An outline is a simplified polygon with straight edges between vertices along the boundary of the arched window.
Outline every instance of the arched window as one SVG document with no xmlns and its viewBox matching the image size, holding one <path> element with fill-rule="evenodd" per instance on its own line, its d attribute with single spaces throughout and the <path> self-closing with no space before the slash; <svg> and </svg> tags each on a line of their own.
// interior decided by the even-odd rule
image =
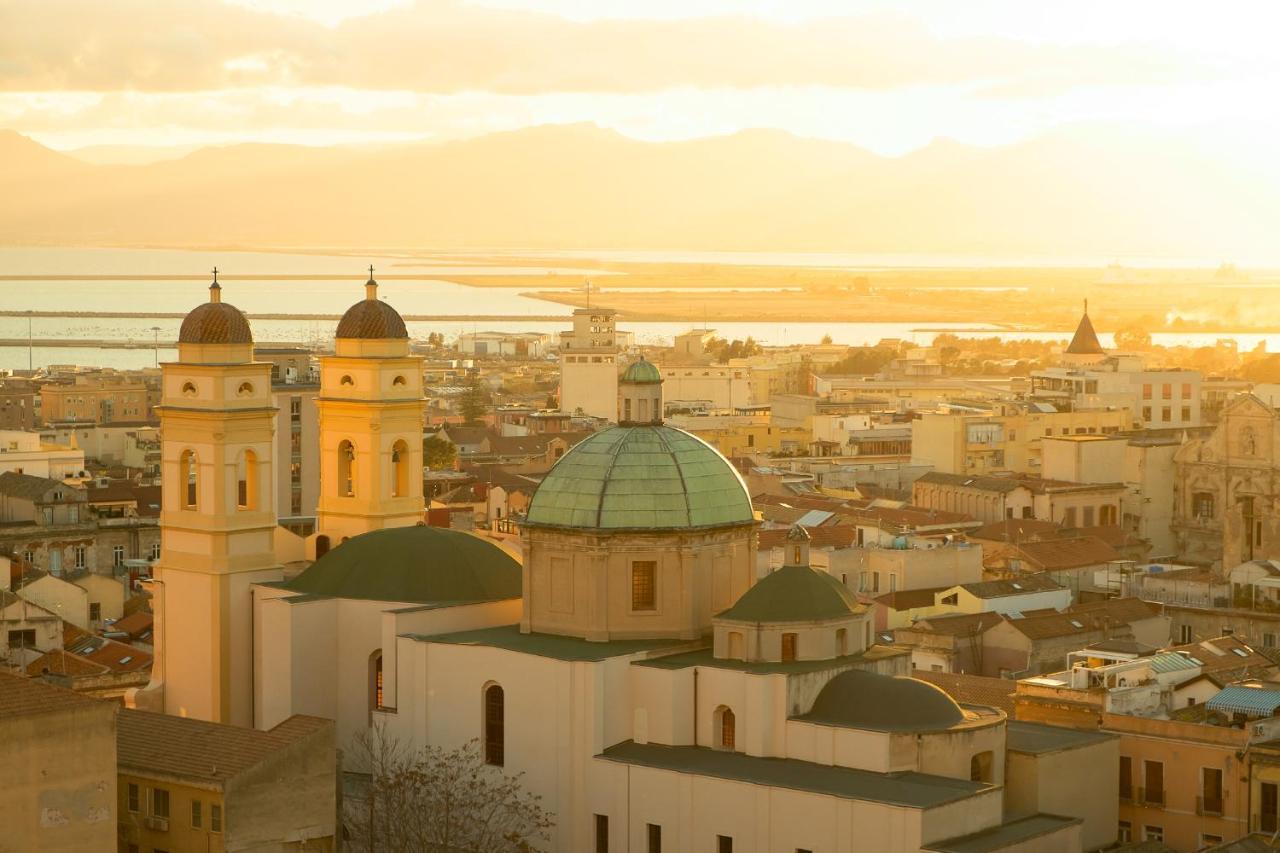
<svg viewBox="0 0 1280 853">
<path fill-rule="evenodd" d="M 736 660 L 741 660 L 745 658 L 744 645 L 744 640 L 742 632 L 732 631 L 728 633 L 728 658 Z"/>
<path fill-rule="evenodd" d="M 356 475 L 356 461 L 354 447 L 351 441 L 345 439 L 338 445 L 337 456 L 337 495 L 342 496 L 354 496 L 354 490 Z"/>
<path fill-rule="evenodd" d="M 483 691 L 483 743 L 485 763 L 494 766 L 504 766 L 505 754 L 505 737 L 504 726 L 505 700 L 503 688 L 496 684 L 490 684 Z"/>
<path fill-rule="evenodd" d="M 343 375 L 340 380 L 340 385 L 345 386 L 354 386 L 354 381 L 351 375 Z"/>
<path fill-rule="evenodd" d="M 397 375 L 392 382 L 393 386 L 403 386 L 407 384 L 406 378 L 402 375 Z"/>
<path fill-rule="evenodd" d="M 318 560 L 330 551 L 330 537 L 325 534 L 321 534 L 316 537 L 315 544 L 315 558 Z"/>
<path fill-rule="evenodd" d="M 985 751 L 973 755 L 971 759 L 971 781 L 991 783 L 992 779 L 993 751 Z"/>
<path fill-rule="evenodd" d="M 239 386 L 237 392 L 238 396 L 242 397 L 251 396 L 254 391 L 253 385 L 248 382 L 242 382 Z"/>
<path fill-rule="evenodd" d="M 182 452 L 179 462 L 179 472 L 180 482 L 185 482 L 185 488 L 181 493 L 183 509 L 194 509 L 198 507 L 199 476 L 197 455 L 193 451 L 187 450 Z"/>
<path fill-rule="evenodd" d="M 383 655 L 381 649 L 377 649 L 369 657 L 369 704 L 370 720 L 372 720 L 372 712 L 384 707 L 383 698 Z"/>
<path fill-rule="evenodd" d="M 197 393 L 197 389 L 193 382 L 188 381 L 184 383 L 181 389 L 182 394 L 187 397 L 195 397 Z"/>
<path fill-rule="evenodd" d="M 716 747 L 723 750 L 736 750 L 736 719 L 732 710 L 726 706 L 721 706 L 716 709 L 714 716 Z"/>
<path fill-rule="evenodd" d="M 847 629 L 841 628 L 836 630 L 836 644 L 838 656 L 844 656 L 848 654 L 848 642 Z"/>
<path fill-rule="evenodd" d="M 242 453 L 238 463 L 237 480 L 237 509 L 242 510 L 252 510 L 257 508 L 258 482 L 258 460 L 253 450 L 247 450 Z"/>
<path fill-rule="evenodd" d="M 409 464 L 409 453 L 407 444 L 403 440 L 399 440 L 394 443 L 391 454 L 392 472 L 391 484 L 392 488 L 391 493 L 392 497 L 403 497 L 409 495 L 410 491 Z"/>
</svg>

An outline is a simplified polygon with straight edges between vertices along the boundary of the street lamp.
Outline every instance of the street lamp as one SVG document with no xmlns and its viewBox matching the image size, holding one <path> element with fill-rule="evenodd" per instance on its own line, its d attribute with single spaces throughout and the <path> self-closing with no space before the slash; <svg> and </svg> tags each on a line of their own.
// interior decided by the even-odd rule
<svg viewBox="0 0 1280 853">
<path fill-rule="evenodd" d="M 155 367 L 158 367 L 158 334 L 161 329 L 157 326 L 154 326 L 150 329 L 153 333 L 153 347 Z"/>
</svg>

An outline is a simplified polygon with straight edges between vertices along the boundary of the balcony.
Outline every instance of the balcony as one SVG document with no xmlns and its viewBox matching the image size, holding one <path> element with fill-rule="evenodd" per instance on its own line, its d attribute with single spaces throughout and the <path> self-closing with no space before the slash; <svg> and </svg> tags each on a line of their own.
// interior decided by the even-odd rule
<svg viewBox="0 0 1280 853">
<path fill-rule="evenodd" d="M 1197 796 L 1196 804 L 1197 808 L 1197 814 L 1201 816 L 1221 816 L 1223 813 L 1223 800 L 1221 795 L 1215 797 Z"/>
<path fill-rule="evenodd" d="M 1140 787 L 1138 789 L 1137 804 L 1151 807 L 1164 808 L 1165 804 L 1165 791 L 1162 789 L 1149 789 Z"/>
</svg>

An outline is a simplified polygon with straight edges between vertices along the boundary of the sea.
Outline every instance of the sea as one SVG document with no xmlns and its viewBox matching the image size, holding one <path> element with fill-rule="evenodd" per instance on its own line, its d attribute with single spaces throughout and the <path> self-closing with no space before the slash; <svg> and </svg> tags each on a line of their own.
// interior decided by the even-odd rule
<svg viewBox="0 0 1280 853">
<path fill-rule="evenodd" d="M 450 340 L 468 331 L 556 332 L 569 328 L 569 307 L 521 294 L 531 288 L 480 288 L 434 279 L 430 275 L 494 275 L 563 273 L 591 279 L 595 291 L 608 290 L 608 272 L 590 267 L 590 257 L 568 253 L 552 256 L 564 266 L 495 265 L 496 252 L 470 262 L 466 256 L 375 252 L 370 254 L 125 248 L 0 248 L 0 298 L 3 311 L 181 313 L 205 301 L 212 268 L 217 266 L 224 276 L 224 298 L 249 314 L 340 314 L 361 296 L 370 263 L 377 275 L 413 274 L 424 278 L 413 280 L 382 279 L 379 294 L 403 314 L 429 314 L 440 319 L 408 322 L 411 337 L 422 338 L 435 331 Z M 71 364 L 137 369 L 175 358 L 175 350 L 154 343 L 176 340 L 181 318 L 0 316 L 0 370 Z M 992 325 L 897 322 L 713 322 L 717 335 L 729 339 L 751 337 L 765 345 L 816 343 L 828 335 L 838 344 L 869 345 L 889 337 L 927 344 L 943 328 L 961 335 L 1058 341 L 1069 338 L 1072 329 L 1030 332 Z M 672 255 L 596 252 L 591 257 L 613 260 L 682 261 L 868 269 L 907 265 L 909 259 L 809 254 Z M 254 337 L 259 343 L 286 342 L 321 345 L 331 342 L 335 321 L 286 317 L 253 320 Z M 1280 349 L 1280 334 L 1158 333 L 1152 337 L 1160 345 L 1207 346 L 1222 338 L 1234 338 L 1241 349 L 1251 349 L 1264 340 L 1270 352 Z M 623 322 L 641 344 L 661 345 L 697 323 L 683 322 Z M 138 348 L 40 346 L 41 339 L 134 341 Z M 351 280 L 306 280 L 306 275 L 349 275 Z M 297 280 L 271 279 L 280 275 L 300 276 Z M 975 292 L 990 292 L 993 288 L 973 286 Z M 116 276 L 110 280 L 96 280 L 91 276 Z M 1104 347 L 1113 343 L 1102 333 Z M 542 319 L 560 314 L 565 320 Z"/>
</svg>

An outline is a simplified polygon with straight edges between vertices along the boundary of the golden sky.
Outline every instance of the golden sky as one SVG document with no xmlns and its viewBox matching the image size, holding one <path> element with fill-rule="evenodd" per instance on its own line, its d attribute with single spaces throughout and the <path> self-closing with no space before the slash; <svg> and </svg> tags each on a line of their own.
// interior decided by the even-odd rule
<svg viewBox="0 0 1280 853">
<path fill-rule="evenodd" d="M 1033 0 L 415 0 L 0 0 L 0 124 L 62 150 L 95 145 L 185 146 L 263 140 L 318 145 L 454 138 L 542 123 L 590 121 L 647 140 L 685 139 L 762 126 L 855 143 L 887 155 L 911 151 L 940 136 L 980 145 L 1003 144 L 1066 129 L 1086 133 L 1099 128 L 1218 137 L 1268 160 L 1280 133 L 1275 94 L 1280 82 L 1280 52 L 1274 49 L 1280 4 L 1265 2 L 1041 2 Z"/>
</svg>

